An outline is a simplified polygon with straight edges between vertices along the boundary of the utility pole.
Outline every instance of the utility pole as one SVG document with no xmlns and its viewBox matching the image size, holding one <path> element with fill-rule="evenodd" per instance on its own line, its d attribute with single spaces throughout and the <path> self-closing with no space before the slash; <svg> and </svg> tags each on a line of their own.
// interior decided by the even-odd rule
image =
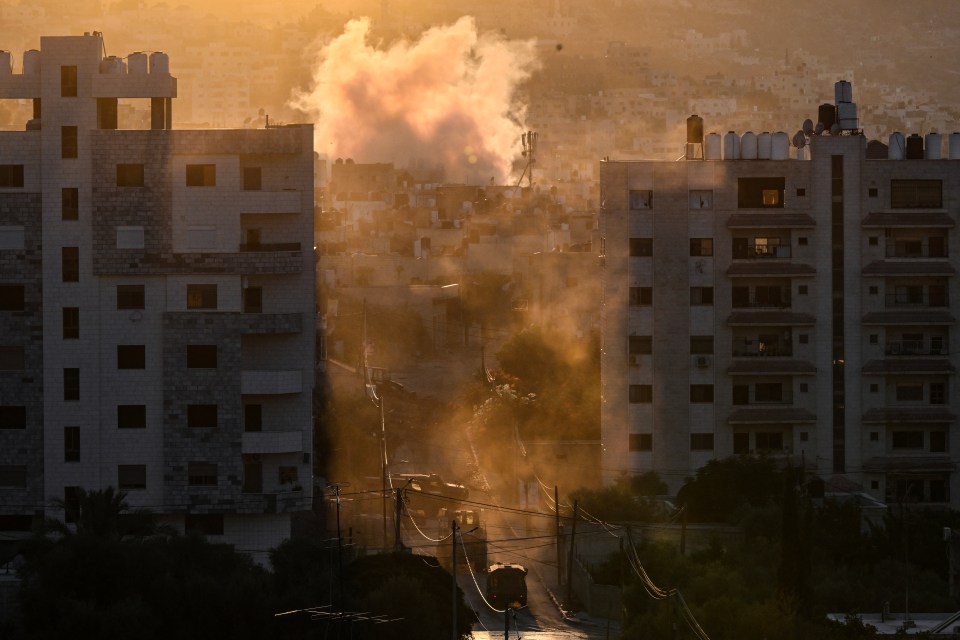
<svg viewBox="0 0 960 640">
<path fill-rule="evenodd" d="M 682 558 L 685 554 L 686 539 L 687 527 L 687 514 L 686 505 L 681 508 L 682 510 L 681 517 L 681 528 L 680 551 L 680 555 Z"/>
<path fill-rule="evenodd" d="M 341 509 L 340 490 L 341 486 L 349 486 L 349 483 L 331 483 L 326 486 L 334 488 L 336 497 L 336 513 L 337 531 L 338 553 L 338 582 L 340 603 L 341 609 L 344 604 L 343 575 L 342 552 L 342 541 L 340 515 Z"/>
<path fill-rule="evenodd" d="M 456 539 L 457 523 L 455 519 L 451 521 L 451 535 L 452 547 L 451 560 L 452 566 L 451 568 L 452 578 L 452 640 L 458 640 L 457 623 L 457 588 L 456 549 Z"/>
<path fill-rule="evenodd" d="M 504 628 L 504 640 L 509 640 L 509 634 L 510 622 L 509 618 L 511 610 L 509 604 L 506 603 L 504 613 L 505 617 Z"/>
<path fill-rule="evenodd" d="M 578 514 L 578 501 L 575 500 L 573 507 L 573 518 L 570 539 L 570 545 L 567 570 L 567 588 L 566 603 L 569 608 L 572 604 L 572 583 L 574 559 L 575 538 L 576 532 L 576 525 Z"/>
<path fill-rule="evenodd" d="M 395 527 L 395 551 L 403 551 L 403 544 L 401 536 L 401 520 L 403 504 L 402 493 L 402 489 L 399 487 L 395 489 L 396 493 Z"/>
<path fill-rule="evenodd" d="M 555 484 L 554 491 L 555 517 L 556 539 L 557 567 L 557 576 L 558 584 L 562 584 L 562 557 L 561 534 L 560 507 L 558 497 L 558 488 Z"/>
</svg>

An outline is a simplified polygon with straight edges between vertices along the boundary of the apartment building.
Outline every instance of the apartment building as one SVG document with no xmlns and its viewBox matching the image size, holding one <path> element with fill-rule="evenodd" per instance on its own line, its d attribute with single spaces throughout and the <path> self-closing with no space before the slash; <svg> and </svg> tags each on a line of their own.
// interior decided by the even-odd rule
<svg viewBox="0 0 960 640">
<path fill-rule="evenodd" d="M 736 455 L 770 456 L 824 479 L 828 489 L 863 492 L 894 505 L 902 501 L 960 506 L 960 480 L 952 452 L 960 449 L 956 423 L 960 400 L 956 373 L 960 360 L 952 344 L 957 315 L 960 196 L 960 138 L 910 136 L 904 153 L 902 136 L 892 136 L 888 153 L 877 160 L 858 130 L 809 137 L 809 146 L 798 155 L 781 132 L 779 153 L 728 155 L 727 137 L 702 159 L 674 162 L 603 162 L 601 215 L 603 300 L 602 417 L 604 478 L 609 482 L 622 473 L 658 472 L 674 492 L 708 460 Z"/>
<path fill-rule="evenodd" d="M 250 130 L 170 130 L 177 84 L 164 53 L 106 57 L 100 33 L 77 36 L 41 38 L 41 49 L 24 52 L 22 69 L 15 74 L 9 53 L 0 51 L 0 99 L 33 101 L 33 118 L 19 131 L 0 131 L 0 531 L 27 531 L 40 516 L 70 519 L 77 489 L 122 489 L 132 507 L 151 508 L 183 532 L 200 532 L 264 559 L 266 551 L 290 535 L 291 514 L 312 508 L 312 392 L 314 381 L 313 131 L 309 125 Z M 149 130 L 128 129 L 123 117 L 131 103 L 150 112 Z M 57 512 L 50 500 L 64 500 L 68 509 Z"/>
</svg>

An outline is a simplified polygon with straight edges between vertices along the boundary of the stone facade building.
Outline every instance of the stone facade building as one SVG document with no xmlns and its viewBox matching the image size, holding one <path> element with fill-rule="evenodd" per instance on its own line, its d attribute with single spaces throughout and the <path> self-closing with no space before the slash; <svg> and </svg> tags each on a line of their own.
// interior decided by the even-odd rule
<svg viewBox="0 0 960 640">
<path fill-rule="evenodd" d="M 33 117 L 21 131 L 0 131 L 0 531 L 25 531 L 42 515 L 71 519 L 70 506 L 77 489 L 120 488 L 132 507 L 150 508 L 182 531 L 198 531 L 264 558 L 267 550 L 290 535 L 291 513 L 311 509 L 315 312 L 313 233 L 313 130 L 309 125 L 249 130 L 171 130 L 171 108 L 178 88 L 164 53 L 106 57 L 100 33 L 77 36 L 41 38 L 41 49 L 26 52 L 17 74 L 8 53 L 0 51 L 0 99 L 33 101 Z M 66 513 L 51 506 L 53 498 L 66 502 Z M 132 130 L 130 123 L 148 121 L 150 129 Z"/>
</svg>

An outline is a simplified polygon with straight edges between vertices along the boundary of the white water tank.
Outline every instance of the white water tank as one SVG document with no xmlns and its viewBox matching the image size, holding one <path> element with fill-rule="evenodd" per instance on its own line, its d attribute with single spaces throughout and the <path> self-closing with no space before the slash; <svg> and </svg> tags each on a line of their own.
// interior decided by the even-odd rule
<svg viewBox="0 0 960 640">
<path fill-rule="evenodd" d="M 757 136 L 752 131 L 748 131 L 741 135 L 740 144 L 740 153 L 741 159 L 748 160 L 753 160 L 757 159 L 757 154 L 758 150 L 757 145 Z"/>
<path fill-rule="evenodd" d="M 790 142 L 789 137 L 786 132 L 780 131 L 772 133 L 771 154 L 771 159 L 776 160 L 785 160 L 789 159 L 789 154 Z"/>
<path fill-rule="evenodd" d="M 5 76 L 12 74 L 12 57 L 10 51 L 0 50 L 0 75 Z"/>
<path fill-rule="evenodd" d="M 720 160 L 722 157 L 722 140 L 720 134 L 716 133 L 710 133 L 705 136 L 704 143 L 704 158 L 707 160 Z"/>
<path fill-rule="evenodd" d="M 942 136 L 938 133 L 932 132 L 925 135 L 925 144 L 924 148 L 925 152 L 924 159 L 939 160 L 942 156 Z"/>
<path fill-rule="evenodd" d="M 103 59 L 102 59 L 99 65 L 99 73 L 104 74 L 118 75 L 124 73 L 125 67 L 122 59 L 115 56 L 109 56 Z"/>
<path fill-rule="evenodd" d="M 140 52 L 135 52 L 130 54 L 129 54 L 127 58 L 128 72 L 133 75 L 138 75 L 147 74 L 148 70 L 148 61 L 147 54 Z"/>
<path fill-rule="evenodd" d="M 896 131 L 889 135 L 888 154 L 888 159 L 893 160 L 902 160 L 905 156 L 905 140 L 904 135 L 900 132 Z"/>
<path fill-rule="evenodd" d="M 848 103 L 853 102 L 852 97 L 852 85 L 849 81 L 843 80 L 835 82 L 835 104 L 839 106 L 842 103 Z"/>
<path fill-rule="evenodd" d="M 762 132 L 757 137 L 757 155 L 758 159 L 765 160 L 771 159 L 772 149 L 772 138 L 770 132 Z"/>
<path fill-rule="evenodd" d="M 23 56 L 23 75 L 38 75 L 40 72 L 40 51 L 35 49 L 24 51 Z"/>
<path fill-rule="evenodd" d="M 955 132 L 950 134 L 948 141 L 948 157 L 952 160 L 960 160 L 960 132 Z"/>
<path fill-rule="evenodd" d="M 735 160 L 740 158 L 740 138 L 734 131 L 730 131 L 724 135 L 723 142 L 723 159 L 728 160 Z"/>
<path fill-rule="evenodd" d="M 162 52 L 152 52 L 149 57 L 149 73 L 169 74 L 169 58 L 167 54 Z"/>
<path fill-rule="evenodd" d="M 857 109 L 856 104 L 851 102 L 842 102 L 838 104 L 838 123 L 841 130 L 854 130 L 859 128 L 858 124 Z"/>
</svg>

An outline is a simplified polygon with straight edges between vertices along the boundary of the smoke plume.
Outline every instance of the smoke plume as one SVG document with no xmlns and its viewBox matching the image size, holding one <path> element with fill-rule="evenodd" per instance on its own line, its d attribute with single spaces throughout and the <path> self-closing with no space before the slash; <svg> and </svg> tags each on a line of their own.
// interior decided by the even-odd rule
<svg viewBox="0 0 960 640">
<path fill-rule="evenodd" d="M 290 105 L 310 115 L 316 122 L 316 149 L 333 157 L 353 158 L 356 162 L 392 162 L 403 167 L 418 161 L 443 165 L 448 181 L 481 183 L 493 178 L 501 185 L 509 176 L 513 159 L 519 155 L 525 107 L 515 101 L 516 88 L 538 67 L 533 41 L 512 41 L 494 33 L 478 33 L 473 17 L 463 17 L 454 24 L 428 29 L 417 42 L 401 41 L 383 49 L 369 43 L 370 19 L 350 20 L 342 34 L 321 48 L 315 64 L 312 89 L 294 94 Z"/>
</svg>

